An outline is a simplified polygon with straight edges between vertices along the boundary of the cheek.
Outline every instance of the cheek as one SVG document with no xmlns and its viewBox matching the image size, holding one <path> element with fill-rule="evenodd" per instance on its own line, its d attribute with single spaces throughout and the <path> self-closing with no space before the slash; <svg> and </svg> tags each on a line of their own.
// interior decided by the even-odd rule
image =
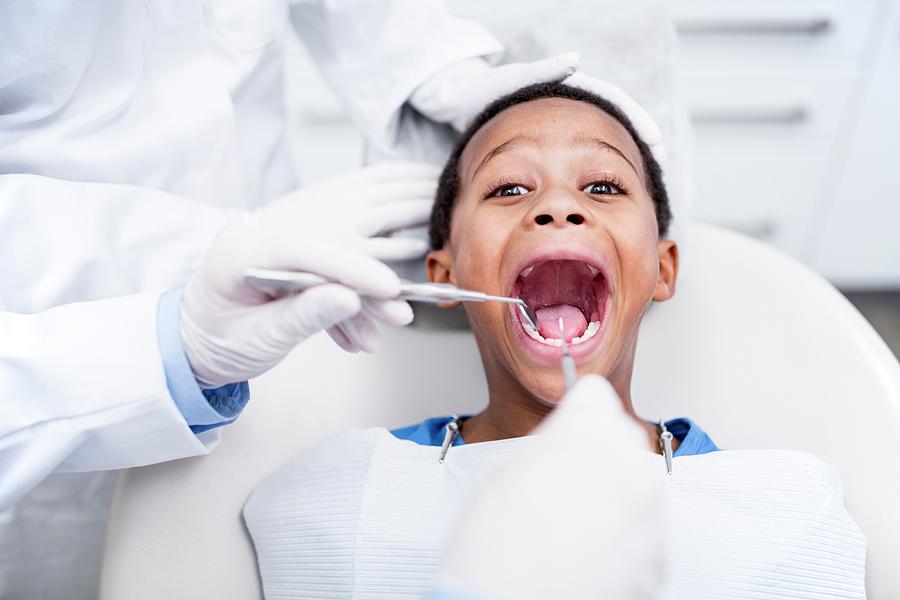
<svg viewBox="0 0 900 600">
<path fill-rule="evenodd" d="M 628 294 L 636 294 L 641 304 L 648 302 L 655 289 L 658 278 L 659 265 L 656 224 L 653 215 L 641 214 L 622 222 L 616 230 L 615 239 L 621 263 L 621 275 Z"/>
<path fill-rule="evenodd" d="M 481 210 L 478 214 L 461 212 L 453 218 L 451 242 L 454 251 L 455 276 L 457 285 L 490 293 L 498 293 L 499 286 L 500 258 L 503 254 L 505 245 L 509 239 L 509 219 L 496 214 L 489 210 Z"/>
</svg>

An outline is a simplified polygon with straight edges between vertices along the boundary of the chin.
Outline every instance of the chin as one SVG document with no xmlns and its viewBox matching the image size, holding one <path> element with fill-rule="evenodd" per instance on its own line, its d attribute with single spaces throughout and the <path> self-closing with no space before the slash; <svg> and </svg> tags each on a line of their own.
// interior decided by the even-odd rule
<svg viewBox="0 0 900 600">
<path fill-rule="evenodd" d="M 548 408 L 553 408 L 560 402 L 565 394 L 565 386 L 560 377 L 560 381 L 534 385 L 529 390 L 530 394 L 537 403 Z"/>
</svg>

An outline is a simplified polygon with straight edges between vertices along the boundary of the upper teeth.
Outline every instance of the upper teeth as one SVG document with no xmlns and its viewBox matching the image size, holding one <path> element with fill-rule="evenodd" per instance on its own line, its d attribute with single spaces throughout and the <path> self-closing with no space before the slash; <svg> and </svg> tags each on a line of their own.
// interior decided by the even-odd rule
<svg viewBox="0 0 900 600">
<path fill-rule="evenodd" d="M 547 345 L 561 347 L 564 340 L 557 338 L 545 338 L 535 329 L 523 320 L 522 325 L 527 334 L 532 338 Z M 600 328 L 600 321 L 592 321 L 588 326 L 582 335 L 574 338 L 569 343 L 576 345 L 584 342 L 594 336 Z"/>
<path fill-rule="evenodd" d="M 518 277 L 527 278 L 532 272 L 534 268 L 534 264 L 523 269 Z M 598 268 L 592 265 L 587 265 L 589 269 L 592 276 L 596 276 L 600 271 Z"/>
</svg>

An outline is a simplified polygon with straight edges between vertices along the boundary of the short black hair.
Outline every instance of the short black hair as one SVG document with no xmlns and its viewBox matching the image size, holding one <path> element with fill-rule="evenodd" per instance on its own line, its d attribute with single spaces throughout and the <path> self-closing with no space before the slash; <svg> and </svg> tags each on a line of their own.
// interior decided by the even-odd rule
<svg viewBox="0 0 900 600">
<path fill-rule="evenodd" d="M 450 234 L 450 226 L 454 205 L 460 188 L 459 173 L 459 160 L 464 149 L 476 132 L 497 115 L 512 106 L 543 98 L 564 98 L 583 102 L 596 106 L 619 122 L 629 133 L 637 145 L 644 165 L 650 195 L 654 204 L 659 234 L 662 238 L 667 234 L 672 216 L 661 167 L 646 144 L 637 134 L 629 119 L 615 104 L 592 92 L 559 83 L 541 83 L 525 87 L 492 102 L 477 116 L 458 140 L 442 171 L 430 219 L 429 236 L 431 247 L 436 250 L 442 248 Z"/>
</svg>

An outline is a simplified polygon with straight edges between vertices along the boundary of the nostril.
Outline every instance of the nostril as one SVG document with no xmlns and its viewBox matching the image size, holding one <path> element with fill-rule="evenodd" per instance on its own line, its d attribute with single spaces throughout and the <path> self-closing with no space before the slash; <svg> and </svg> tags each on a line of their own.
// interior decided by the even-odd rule
<svg viewBox="0 0 900 600">
<path fill-rule="evenodd" d="M 571 214 L 567 216 L 567 221 L 573 224 L 578 225 L 582 224 L 585 220 L 583 216 L 579 214 Z"/>
<path fill-rule="evenodd" d="M 535 217 L 535 222 L 539 225 L 545 225 L 551 223 L 553 220 L 552 216 L 547 214 L 542 214 Z"/>
</svg>

